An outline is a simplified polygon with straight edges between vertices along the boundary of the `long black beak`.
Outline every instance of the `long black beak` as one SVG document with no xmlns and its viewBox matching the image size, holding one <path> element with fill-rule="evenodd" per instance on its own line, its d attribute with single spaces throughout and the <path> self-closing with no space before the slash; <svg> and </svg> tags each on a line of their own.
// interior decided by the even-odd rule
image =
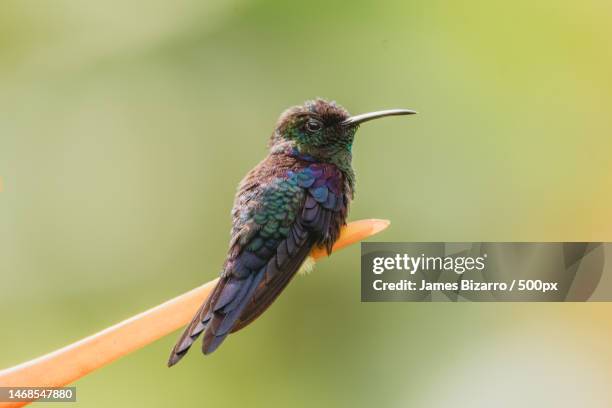
<svg viewBox="0 0 612 408">
<path fill-rule="evenodd" d="M 392 109 L 390 110 L 386 110 L 366 113 L 354 116 L 352 116 L 340 123 L 340 125 L 345 126 L 355 126 L 368 121 L 379 118 L 388 116 L 407 115 L 416 114 L 417 112 L 412 110 L 404 109 Z"/>
</svg>

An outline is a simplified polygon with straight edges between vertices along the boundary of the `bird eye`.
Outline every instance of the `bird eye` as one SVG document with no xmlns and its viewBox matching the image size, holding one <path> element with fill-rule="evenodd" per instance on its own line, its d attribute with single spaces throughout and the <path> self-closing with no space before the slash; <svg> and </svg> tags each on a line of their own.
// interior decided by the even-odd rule
<svg viewBox="0 0 612 408">
<path fill-rule="evenodd" d="M 315 119 L 310 119 L 306 122 L 305 127 L 307 131 L 313 133 L 318 131 L 322 129 L 323 125 L 321 122 Z"/>
</svg>

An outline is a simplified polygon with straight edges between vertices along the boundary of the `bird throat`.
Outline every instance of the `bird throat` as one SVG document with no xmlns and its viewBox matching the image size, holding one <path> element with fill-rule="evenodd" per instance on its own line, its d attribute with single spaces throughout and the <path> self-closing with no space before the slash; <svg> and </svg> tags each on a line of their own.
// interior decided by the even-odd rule
<svg viewBox="0 0 612 408">
<path fill-rule="evenodd" d="M 329 163 L 334 165 L 344 174 L 352 188 L 354 186 L 355 176 L 352 166 L 352 154 L 350 148 L 329 148 L 331 149 L 320 148 L 310 149 L 302 147 L 299 151 L 296 146 L 291 146 L 283 152 L 286 154 L 297 159 L 314 163 Z"/>
</svg>

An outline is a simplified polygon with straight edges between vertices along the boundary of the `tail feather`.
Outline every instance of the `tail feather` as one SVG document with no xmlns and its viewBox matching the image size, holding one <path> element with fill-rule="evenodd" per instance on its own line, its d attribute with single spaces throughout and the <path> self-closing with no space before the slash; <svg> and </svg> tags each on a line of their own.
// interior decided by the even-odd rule
<svg viewBox="0 0 612 408">
<path fill-rule="evenodd" d="M 265 274 L 265 268 L 262 268 L 246 286 L 246 290 L 240 291 L 240 295 L 230 304 L 231 308 L 226 307 L 215 310 L 204 335 L 202 350 L 204 354 L 209 354 L 216 350 L 218 347 L 230 333 L 247 305 L 251 301 L 255 291 L 261 282 Z"/>
<path fill-rule="evenodd" d="M 266 270 L 262 268 L 258 273 L 250 273 L 246 278 L 226 277 L 221 279 L 206 302 L 202 305 L 177 342 L 172 351 L 168 361 L 168 366 L 171 367 L 180 361 L 200 335 L 205 332 L 202 350 L 205 354 L 209 354 L 216 349 L 230 332 L 246 306 L 253 296 L 255 290 L 262 280 Z"/>
<path fill-rule="evenodd" d="M 208 322 L 203 318 L 206 314 L 209 306 L 209 302 L 205 302 L 200 308 L 175 345 L 171 353 L 167 363 L 168 367 L 171 367 L 180 361 L 188 351 L 191 346 L 205 329 Z M 205 317 L 209 319 L 209 315 Z"/>
</svg>

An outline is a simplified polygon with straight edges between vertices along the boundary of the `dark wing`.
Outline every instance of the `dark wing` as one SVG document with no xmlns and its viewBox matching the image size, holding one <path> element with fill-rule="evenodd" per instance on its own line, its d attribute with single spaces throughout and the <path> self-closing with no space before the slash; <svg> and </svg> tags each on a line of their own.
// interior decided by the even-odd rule
<svg viewBox="0 0 612 408">
<path fill-rule="evenodd" d="M 268 183 L 242 187 L 239 196 L 248 198 L 248 203 L 238 200 L 230 253 L 220 280 L 208 300 L 204 303 L 175 346 L 168 364 L 173 365 L 181 359 L 199 335 L 204 331 L 203 350 L 205 354 L 213 352 L 222 342 L 230 332 L 240 329 L 255 319 L 274 301 L 298 270 L 314 246 L 322 243 L 331 248 L 346 215 L 346 198 L 341 192 L 342 174 L 333 167 L 326 170 L 326 166 L 312 165 L 297 172 L 290 171 L 285 177 L 275 179 Z"/>
<path fill-rule="evenodd" d="M 310 252 L 313 246 L 324 245 L 330 254 L 333 243 L 337 240 L 341 228 L 345 223 L 348 211 L 348 207 L 352 192 L 352 188 L 341 173 L 335 166 L 327 164 L 313 164 L 298 175 L 299 184 L 307 190 L 305 201 L 299 217 L 296 220 L 289 235 L 278 247 L 277 252 L 276 262 L 270 261 L 268 265 L 268 272 L 265 280 L 260 283 L 252 298 L 231 331 L 236 332 L 249 324 L 265 311 L 273 302 L 286 286 L 298 270 Z M 314 238 L 314 244 L 300 247 L 300 240 Z M 304 254 L 299 250 L 307 248 Z"/>
</svg>

